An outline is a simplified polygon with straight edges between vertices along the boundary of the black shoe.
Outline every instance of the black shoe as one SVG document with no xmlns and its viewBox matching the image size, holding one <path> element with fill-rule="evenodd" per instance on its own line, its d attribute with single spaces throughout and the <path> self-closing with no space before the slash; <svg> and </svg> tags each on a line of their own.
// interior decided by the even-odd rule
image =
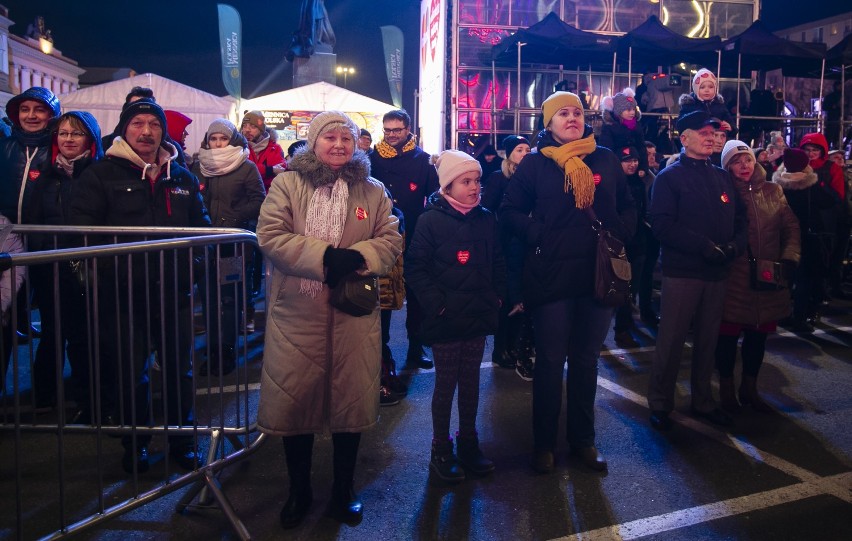
<svg viewBox="0 0 852 541">
<path fill-rule="evenodd" d="M 533 452 L 532 465 L 533 470 L 539 473 L 551 473 L 554 467 L 554 456 L 552 451 L 548 450 L 537 450 Z"/>
<path fill-rule="evenodd" d="M 427 357 L 422 346 L 409 344 L 406 360 L 406 364 L 422 369 L 432 369 L 434 366 L 433 362 Z"/>
<path fill-rule="evenodd" d="M 138 473 L 146 473 L 149 469 L 149 462 L 148 449 L 146 445 L 138 445 L 134 453 L 134 448 L 128 446 L 126 447 L 122 459 L 122 466 L 125 472 L 129 474 L 133 473 L 134 460 L 135 458 L 136 469 Z"/>
<path fill-rule="evenodd" d="M 794 320 L 789 328 L 792 332 L 800 334 L 812 334 L 815 330 L 814 326 L 806 320 Z"/>
<path fill-rule="evenodd" d="M 527 359 L 525 360 L 518 360 L 515 367 L 515 372 L 522 380 L 530 382 L 534 380 L 534 364 L 531 360 Z"/>
<path fill-rule="evenodd" d="M 639 345 L 629 330 L 624 329 L 622 330 L 616 330 L 614 334 L 614 339 L 616 343 L 621 346 L 634 347 Z"/>
<path fill-rule="evenodd" d="M 653 410 L 650 419 L 650 423 L 655 429 L 663 431 L 667 431 L 671 429 L 673 425 L 673 423 L 669 416 L 670 415 L 668 411 L 658 410 Z"/>
<path fill-rule="evenodd" d="M 312 503 L 312 491 L 309 486 L 306 490 L 300 491 L 296 491 L 291 488 L 291 491 L 287 501 L 280 512 L 280 522 L 283 528 L 288 529 L 296 527 L 304 520 L 309 513 Z"/>
<path fill-rule="evenodd" d="M 658 327 L 660 320 L 659 316 L 651 309 L 644 310 L 640 310 L 640 318 L 643 323 L 648 326 L 654 328 Z"/>
<path fill-rule="evenodd" d="M 216 376 L 220 376 L 219 346 L 211 346 L 209 359 L 201 365 L 198 370 L 198 376 L 204 376 L 211 375 Z M 221 375 L 224 376 L 231 374 L 236 368 L 236 354 L 234 346 L 222 346 L 221 359 Z"/>
<path fill-rule="evenodd" d="M 379 394 L 380 402 L 380 406 L 391 406 L 399 404 L 400 400 L 396 395 L 394 395 L 386 385 L 380 385 Z"/>
<path fill-rule="evenodd" d="M 502 368 L 508 368 L 510 369 L 515 367 L 516 361 L 512 354 L 508 351 L 504 350 L 502 352 L 498 351 L 494 351 L 492 355 L 492 364 Z"/>
<path fill-rule="evenodd" d="M 600 452 L 593 446 L 592 446 L 578 448 L 576 447 L 572 447 L 570 452 L 572 456 L 579 457 L 586 466 L 596 471 L 606 471 L 608 467 L 607 462 Z"/>
<path fill-rule="evenodd" d="M 192 471 L 203 465 L 204 462 L 200 454 L 191 443 L 189 444 L 180 444 L 170 445 L 170 455 L 177 465 L 186 470 Z"/>
<path fill-rule="evenodd" d="M 723 426 L 733 426 L 733 419 L 727 414 L 719 408 L 715 408 L 708 412 L 702 412 L 692 407 L 691 414 L 693 417 L 705 419 L 716 425 Z"/>
<path fill-rule="evenodd" d="M 328 515 L 342 523 L 352 526 L 357 526 L 363 520 L 363 505 L 358 496 L 354 491 L 352 487 L 345 488 L 339 487 L 334 487 L 332 493 L 332 497 L 329 503 L 328 511 Z"/>
<path fill-rule="evenodd" d="M 389 391 L 398 398 L 402 398 L 408 395 L 408 386 L 395 374 L 391 374 L 382 378 Z"/>
</svg>

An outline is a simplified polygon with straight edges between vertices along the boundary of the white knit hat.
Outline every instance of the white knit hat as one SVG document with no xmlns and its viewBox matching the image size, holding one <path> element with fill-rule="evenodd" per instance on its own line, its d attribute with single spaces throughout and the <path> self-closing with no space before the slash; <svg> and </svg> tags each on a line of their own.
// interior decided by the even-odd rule
<svg viewBox="0 0 852 541">
<path fill-rule="evenodd" d="M 750 154 L 754 159 L 754 152 L 747 144 L 739 140 L 730 140 L 725 143 L 721 156 L 721 165 L 723 169 L 727 169 L 729 163 L 736 155 L 743 154 Z"/>
<path fill-rule="evenodd" d="M 475 172 L 481 175 L 482 171 L 481 167 L 478 161 L 468 154 L 462 151 L 456 150 L 445 150 L 439 156 L 435 164 L 437 169 L 439 180 L 439 184 L 442 190 L 451 183 L 455 179 L 468 172 Z"/>
<path fill-rule="evenodd" d="M 309 149 L 314 150 L 317 139 L 323 134 L 333 129 L 342 128 L 352 131 L 353 141 L 356 141 L 360 135 L 360 130 L 353 120 L 344 113 L 340 111 L 331 110 L 319 113 L 312 119 L 309 125 L 307 140 Z"/>
<path fill-rule="evenodd" d="M 713 82 L 716 87 L 716 94 L 713 96 L 718 95 L 719 91 L 717 79 L 715 75 L 709 70 L 705 68 L 702 68 L 695 74 L 692 80 L 692 89 L 694 94 L 698 97 L 698 90 L 701 82 L 708 79 Z"/>
</svg>

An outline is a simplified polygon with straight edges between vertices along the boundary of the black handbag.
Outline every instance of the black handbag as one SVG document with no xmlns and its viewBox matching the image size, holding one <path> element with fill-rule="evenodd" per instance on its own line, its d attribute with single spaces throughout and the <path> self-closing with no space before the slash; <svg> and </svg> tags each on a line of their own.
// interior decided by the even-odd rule
<svg viewBox="0 0 852 541">
<path fill-rule="evenodd" d="M 754 257 L 749 245 L 747 245 L 749 268 L 750 286 L 752 290 L 761 291 L 775 291 L 786 289 L 789 283 L 789 277 L 785 277 L 783 265 L 777 261 L 758 259 Z"/>
<path fill-rule="evenodd" d="M 632 277 L 631 267 L 626 254 L 624 243 L 612 235 L 603 226 L 593 209 L 589 207 L 584 209 L 592 221 L 592 226 L 597 236 L 595 271 L 595 289 L 594 296 L 597 301 L 608 307 L 618 307 L 628 302 L 630 291 L 630 281 Z"/>
<path fill-rule="evenodd" d="M 332 306 L 341 311 L 350 315 L 358 317 L 369 315 L 378 308 L 379 298 L 378 278 L 374 276 L 362 276 L 353 274 L 343 280 L 331 290 L 329 301 Z"/>
</svg>

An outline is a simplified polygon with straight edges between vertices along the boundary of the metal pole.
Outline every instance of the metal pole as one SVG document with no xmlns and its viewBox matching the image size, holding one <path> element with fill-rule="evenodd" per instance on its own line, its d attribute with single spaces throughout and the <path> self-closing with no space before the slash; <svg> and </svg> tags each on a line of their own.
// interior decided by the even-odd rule
<svg viewBox="0 0 852 541">
<path fill-rule="evenodd" d="M 825 127 L 824 123 L 825 113 L 823 106 L 824 86 L 824 78 L 825 60 L 823 57 L 822 63 L 822 67 L 820 81 L 820 98 L 819 102 L 820 106 L 820 114 L 818 118 L 817 131 L 825 131 Z"/>
<path fill-rule="evenodd" d="M 515 102 L 516 104 L 514 120 L 514 133 L 520 133 L 520 119 L 521 97 L 521 48 L 527 43 L 518 42 L 517 65 L 517 94 Z"/>
<path fill-rule="evenodd" d="M 738 55 L 737 85 L 736 87 L 737 95 L 737 109 L 736 126 L 739 130 L 740 120 L 740 91 L 741 69 L 741 56 L 742 58 L 741 51 Z"/>
<path fill-rule="evenodd" d="M 491 143 L 496 147 L 496 67 L 495 62 L 492 58 L 491 69 L 492 73 L 491 86 Z"/>
</svg>

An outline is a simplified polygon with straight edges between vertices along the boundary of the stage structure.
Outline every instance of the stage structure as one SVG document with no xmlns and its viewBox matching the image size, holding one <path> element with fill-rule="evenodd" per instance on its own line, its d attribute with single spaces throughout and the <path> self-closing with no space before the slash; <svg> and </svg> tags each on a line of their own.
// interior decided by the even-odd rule
<svg viewBox="0 0 852 541">
<path fill-rule="evenodd" d="M 651 71 L 672 74 L 679 66 L 662 65 L 644 58 L 634 58 L 620 49 L 605 62 L 597 60 L 590 62 L 585 54 L 567 55 L 558 63 L 534 64 L 524 59 L 524 43 L 520 44 L 513 62 L 492 62 L 492 47 L 521 29 L 525 29 L 541 21 L 552 11 L 562 21 L 580 30 L 601 35 L 602 46 L 642 25 L 653 15 L 668 29 L 687 37 L 704 38 L 719 36 L 723 41 L 742 32 L 758 18 L 760 0 L 721 0 L 711 1 L 672 0 L 424 0 L 421 4 L 420 45 L 420 86 L 418 100 L 417 127 L 423 149 L 433 153 L 448 148 L 473 149 L 487 142 L 499 144 L 506 135 L 514 133 L 531 134 L 537 131 L 537 117 L 541 102 L 561 82 L 569 88 L 585 93 L 591 109 L 596 109 L 601 96 L 629 85 L 635 87 L 643 73 Z"/>
</svg>

